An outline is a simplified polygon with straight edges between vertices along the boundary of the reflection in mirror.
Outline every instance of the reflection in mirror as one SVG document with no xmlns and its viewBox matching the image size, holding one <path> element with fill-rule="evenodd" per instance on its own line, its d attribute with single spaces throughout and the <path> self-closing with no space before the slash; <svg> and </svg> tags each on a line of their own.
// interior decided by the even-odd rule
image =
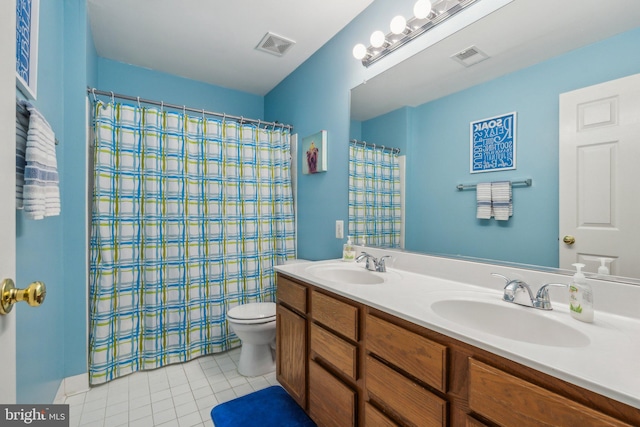
<svg viewBox="0 0 640 427">
<path fill-rule="evenodd" d="M 395 147 L 371 144 L 353 139 L 349 145 L 349 235 L 355 243 L 392 248 L 402 248 L 404 244 L 404 228 L 403 230 L 401 164 L 398 155 L 400 150 Z"/>
<path fill-rule="evenodd" d="M 571 0 L 563 3 L 561 10 L 557 10 L 557 2 L 550 0 L 518 0 L 353 89 L 351 95 L 351 137 L 380 145 L 399 147 L 406 154 L 405 249 L 414 252 L 423 252 L 447 256 L 479 258 L 543 269 L 568 268 L 558 262 L 564 234 L 560 229 L 559 210 L 559 98 L 561 94 L 634 74 L 640 73 L 640 56 L 630 54 L 640 43 L 640 1 L 622 0 L 609 3 L 604 14 L 600 3 Z M 471 122 L 512 112 L 518 113 L 515 132 L 517 165 L 514 170 L 480 173 L 470 173 Z M 533 186 L 513 186 L 512 191 L 513 215 L 507 220 L 477 219 L 477 191 L 457 191 L 457 185 L 502 181 L 520 181 L 532 178 Z M 467 68 L 450 57 L 474 45 L 490 58 Z M 575 251 L 574 259 L 587 261 L 587 272 L 596 273 L 602 257 L 610 257 L 607 250 L 579 255 L 579 239 L 569 250 Z M 614 262 L 610 265 L 611 273 L 630 283 L 640 283 L 640 275 L 623 269 Z M 539 19 L 530 19 L 542 10 L 554 10 Z M 637 199 L 634 193 L 617 196 Z"/>
</svg>

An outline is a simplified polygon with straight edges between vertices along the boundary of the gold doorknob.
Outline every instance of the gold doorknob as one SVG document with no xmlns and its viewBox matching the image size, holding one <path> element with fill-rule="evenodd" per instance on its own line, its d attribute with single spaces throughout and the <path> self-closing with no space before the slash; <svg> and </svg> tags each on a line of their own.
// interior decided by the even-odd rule
<svg viewBox="0 0 640 427">
<path fill-rule="evenodd" d="M 8 314 L 12 309 L 14 304 L 21 301 L 25 301 L 30 306 L 35 307 L 42 304 L 46 295 L 46 287 L 44 283 L 38 281 L 31 283 L 26 289 L 17 289 L 12 279 L 4 279 L 0 286 L 0 314 Z"/>
<path fill-rule="evenodd" d="M 563 239 L 563 242 L 568 245 L 573 245 L 575 242 L 575 237 L 570 235 L 565 235 Z"/>
</svg>

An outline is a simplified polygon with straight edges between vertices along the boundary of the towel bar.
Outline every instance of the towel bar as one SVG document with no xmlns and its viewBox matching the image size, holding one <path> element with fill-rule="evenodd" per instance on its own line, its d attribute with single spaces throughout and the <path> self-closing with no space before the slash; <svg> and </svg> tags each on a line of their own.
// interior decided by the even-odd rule
<svg viewBox="0 0 640 427">
<path fill-rule="evenodd" d="M 532 185 L 532 180 L 531 178 L 519 181 L 511 181 L 512 186 L 519 185 L 523 185 L 528 187 Z M 470 189 L 474 189 L 476 188 L 476 184 L 471 184 L 463 185 L 465 184 L 460 184 L 456 186 L 457 190 L 461 191 L 463 190 Z"/>
</svg>

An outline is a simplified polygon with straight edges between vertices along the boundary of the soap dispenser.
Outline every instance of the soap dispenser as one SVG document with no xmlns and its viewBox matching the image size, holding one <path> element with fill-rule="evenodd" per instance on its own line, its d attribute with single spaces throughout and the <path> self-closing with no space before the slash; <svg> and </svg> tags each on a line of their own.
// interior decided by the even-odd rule
<svg viewBox="0 0 640 427">
<path fill-rule="evenodd" d="M 345 261 L 354 261 L 355 259 L 355 249 L 353 245 L 351 240 L 351 236 L 348 236 L 347 243 L 343 245 L 343 255 L 342 260 Z"/>
<path fill-rule="evenodd" d="M 606 263 L 610 261 L 610 259 L 606 258 L 600 258 L 601 265 L 599 266 L 598 270 L 598 274 L 601 275 L 609 275 L 610 273 L 610 271 L 606 264 Z"/>
<path fill-rule="evenodd" d="M 577 270 L 569 287 L 570 299 L 570 314 L 576 319 L 588 323 L 593 322 L 594 315 L 593 306 L 593 294 L 590 286 L 589 286 L 585 277 L 581 270 L 585 265 L 580 263 L 572 264 Z"/>
</svg>

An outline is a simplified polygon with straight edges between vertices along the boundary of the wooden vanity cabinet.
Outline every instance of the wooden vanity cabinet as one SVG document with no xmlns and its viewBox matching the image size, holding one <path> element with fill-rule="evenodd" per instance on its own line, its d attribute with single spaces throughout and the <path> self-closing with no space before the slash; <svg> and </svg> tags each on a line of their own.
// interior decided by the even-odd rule
<svg viewBox="0 0 640 427">
<path fill-rule="evenodd" d="M 640 426 L 640 410 L 582 388 L 415 324 L 300 281 L 278 274 L 277 343 L 277 379 L 319 426 L 389 427 L 394 426 L 517 427 L 540 426 Z"/>
</svg>

